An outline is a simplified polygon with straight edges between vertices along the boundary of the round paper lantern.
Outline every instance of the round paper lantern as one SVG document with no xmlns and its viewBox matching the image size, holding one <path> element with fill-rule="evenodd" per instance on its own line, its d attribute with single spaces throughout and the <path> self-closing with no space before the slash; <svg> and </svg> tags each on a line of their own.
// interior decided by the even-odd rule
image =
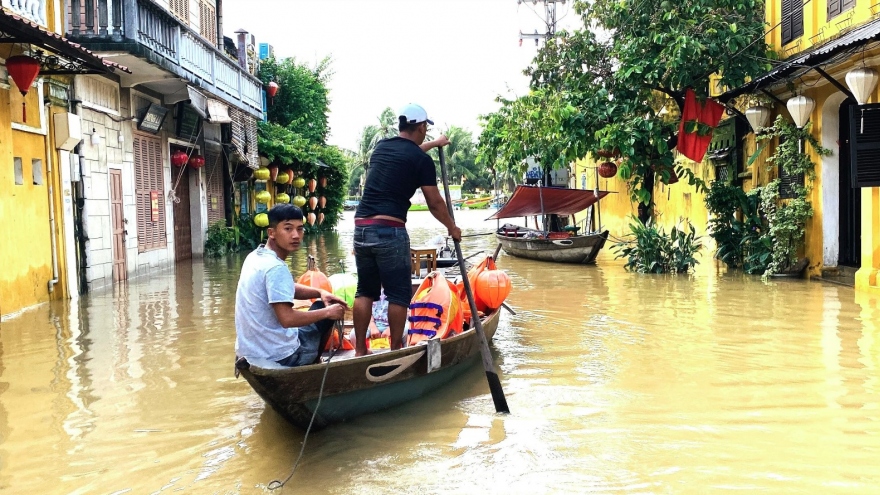
<svg viewBox="0 0 880 495">
<path fill-rule="evenodd" d="M 310 210 L 315 210 L 317 205 L 318 201 L 317 197 L 313 196 L 309 198 L 309 206 Z"/>
<path fill-rule="evenodd" d="M 271 194 L 267 191 L 264 190 L 257 193 L 256 192 L 255 199 L 256 201 L 263 204 L 268 204 L 271 199 Z"/>
<path fill-rule="evenodd" d="M 878 74 L 876 70 L 870 68 L 861 67 L 852 70 L 848 72 L 845 78 L 848 86 L 859 105 L 865 105 L 878 84 Z"/>
<path fill-rule="evenodd" d="M 599 165 L 598 169 L 598 173 L 601 177 L 606 178 L 611 178 L 615 176 L 617 172 L 617 165 L 612 162 L 604 162 Z"/>
<path fill-rule="evenodd" d="M 187 153 L 181 150 L 177 150 L 171 154 L 171 162 L 173 166 L 179 167 L 183 166 L 188 160 Z"/>
<path fill-rule="evenodd" d="M 483 270 L 477 277 L 475 293 L 479 294 L 479 298 L 490 308 L 495 309 L 499 307 L 510 293 L 512 288 L 510 278 L 505 272 L 495 269 Z"/>
<path fill-rule="evenodd" d="M 283 172 L 279 172 L 281 173 L 278 173 L 275 179 L 276 184 L 277 183 L 284 184 L 288 183 L 290 177 L 287 173 Z"/>
<path fill-rule="evenodd" d="M 196 169 L 201 168 L 205 165 L 205 160 L 203 156 L 199 155 L 192 155 L 188 161 L 189 166 Z"/>
<path fill-rule="evenodd" d="M 289 203 L 290 201 L 290 197 L 288 194 L 284 193 L 280 193 L 275 195 L 275 202 L 278 203 Z"/>
<path fill-rule="evenodd" d="M 326 188 L 327 186 L 327 177 L 323 176 L 319 178 L 321 188 Z"/>
<path fill-rule="evenodd" d="M 814 100 L 808 97 L 802 95 L 791 98 L 785 102 L 795 124 L 798 128 L 802 128 L 808 121 L 815 104 Z"/>
<path fill-rule="evenodd" d="M 333 288 L 333 294 L 345 300 L 349 307 L 353 307 L 357 285 L 357 278 L 353 275 L 345 273 L 340 273 L 329 276 L 329 281 Z"/>
<path fill-rule="evenodd" d="M 286 182 L 288 185 L 293 183 L 295 176 L 292 170 L 285 171 L 288 176 L 288 181 Z"/>
<path fill-rule="evenodd" d="M 314 226 L 314 225 L 316 221 L 316 214 L 312 212 L 311 212 L 307 214 L 307 219 L 310 226 Z"/>
<path fill-rule="evenodd" d="M 300 177 L 295 177 L 297 178 L 293 179 L 292 184 L 295 188 L 302 188 L 305 186 L 306 182 L 304 178 Z"/>
<path fill-rule="evenodd" d="M 293 199 L 292 201 L 294 205 L 300 208 L 302 208 L 305 204 L 307 200 L 306 199 L 306 198 L 300 195 L 296 195 Z"/>
<path fill-rule="evenodd" d="M 759 132 L 759 130 L 767 126 L 770 117 L 771 111 L 769 108 L 762 106 L 755 106 L 747 109 L 745 113 L 746 118 L 755 133 Z"/>
<path fill-rule="evenodd" d="M 268 216 L 266 213 L 260 213 L 254 216 L 254 223 L 259 227 L 266 227 L 269 225 L 269 221 Z"/>
<path fill-rule="evenodd" d="M 268 180 L 270 176 L 270 172 L 268 168 L 264 167 L 260 167 L 254 171 L 253 175 L 254 179 L 264 181 Z"/>
<path fill-rule="evenodd" d="M 325 217 L 325 215 L 323 212 L 319 212 L 317 216 L 317 222 L 320 226 L 323 222 Z"/>
<path fill-rule="evenodd" d="M 26 96 L 30 88 L 40 71 L 40 62 L 36 59 L 32 57 L 23 55 L 18 55 L 7 58 L 5 64 L 9 75 L 15 83 L 23 97 Z M 23 122 L 26 122 L 26 106 L 24 101 L 22 102 Z"/>
<path fill-rule="evenodd" d="M 274 98 L 278 91 L 280 87 L 278 83 L 277 83 L 273 81 L 267 85 L 267 93 L 270 98 Z"/>
<path fill-rule="evenodd" d="M 310 193 L 314 193 L 317 187 L 317 181 L 314 179 L 310 179 L 308 182 L 308 188 Z"/>
<path fill-rule="evenodd" d="M 325 207 L 326 203 L 326 197 L 324 196 L 320 196 L 318 203 L 319 207 L 323 209 Z"/>
</svg>

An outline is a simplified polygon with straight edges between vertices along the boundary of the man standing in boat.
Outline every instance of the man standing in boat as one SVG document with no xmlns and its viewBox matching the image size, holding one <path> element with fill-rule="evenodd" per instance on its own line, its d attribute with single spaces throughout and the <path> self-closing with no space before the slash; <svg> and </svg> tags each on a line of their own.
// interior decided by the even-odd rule
<svg viewBox="0 0 880 495">
<path fill-rule="evenodd" d="M 379 141 L 372 155 L 363 193 L 355 214 L 354 249 L 358 275 L 358 282 L 353 312 L 353 320 L 356 337 L 356 355 L 368 354 L 365 338 L 372 312 L 372 304 L 380 295 L 380 289 L 384 289 L 388 304 L 388 317 L 391 350 L 402 348 L 402 337 L 408 308 L 412 295 L 410 242 L 405 224 L 411 196 L 420 188 L 432 215 L 447 228 L 448 235 L 457 241 L 461 240 L 461 232 L 449 215 L 446 204 L 439 192 L 434 162 L 426 152 L 431 149 L 449 144 L 446 135 L 425 143 L 428 126 L 433 124 L 423 107 L 410 103 L 399 112 L 399 136 Z"/>
<path fill-rule="evenodd" d="M 334 322 L 343 318 L 347 305 L 345 301 L 329 292 L 296 283 L 285 261 L 290 254 L 299 249 L 304 230 L 302 210 L 291 204 L 277 204 L 269 210 L 268 240 L 248 255 L 243 264 L 236 294 L 235 321 L 237 337 L 235 349 L 237 357 L 267 359 L 289 367 L 312 364 L 316 362 L 330 335 Z M 294 310 L 293 300 L 319 298 L 308 311 Z"/>
</svg>

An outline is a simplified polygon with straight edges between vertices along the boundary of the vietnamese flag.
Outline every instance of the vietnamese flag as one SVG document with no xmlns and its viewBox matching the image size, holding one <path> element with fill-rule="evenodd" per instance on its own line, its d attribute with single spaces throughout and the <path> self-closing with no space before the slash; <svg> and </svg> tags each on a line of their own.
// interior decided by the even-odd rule
<svg viewBox="0 0 880 495">
<path fill-rule="evenodd" d="M 701 162 L 707 150 L 712 138 L 712 131 L 719 123 L 725 107 L 708 97 L 702 105 L 697 101 L 695 93 L 689 87 L 685 94 L 685 101 L 678 136 L 677 148 L 679 152 L 688 158 L 696 162 Z M 701 136 L 698 130 L 693 130 L 693 124 L 687 125 L 694 122 L 699 123 L 698 127 L 708 127 L 709 131 Z M 694 132 L 687 132 L 689 130 Z"/>
</svg>

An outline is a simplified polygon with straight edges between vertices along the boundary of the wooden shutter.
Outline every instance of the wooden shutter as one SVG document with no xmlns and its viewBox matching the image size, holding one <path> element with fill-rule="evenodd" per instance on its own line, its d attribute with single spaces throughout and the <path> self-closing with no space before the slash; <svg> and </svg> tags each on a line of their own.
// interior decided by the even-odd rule
<svg viewBox="0 0 880 495">
<path fill-rule="evenodd" d="M 217 45 L 217 24 L 215 11 L 215 7 L 206 1 L 202 0 L 200 3 L 200 34 L 215 46 Z"/>
<path fill-rule="evenodd" d="M 841 5 L 842 7 L 842 0 L 827 0 L 827 17 L 829 21 L 834 17 L 838 15 L 842 12 Z"/>
<path fill-rule="evenodd" d="M 225 205 L 223 189 L 223 176 L 224 170 L 222 156 L 216 153 L 205 153 L 206 164 L 205 168 L 206 178 L 207 210 L 208 224 L 210 225 L 220 221 L 225 222 Z"/>
<path fill-rule="evenodd" d="M 138 251 L 142 252 L 165 247 L 167 242 L 166 235 L 166 226 L 164 177 L 161 139 L 134 133 L 133 138 L 136 196 Z M 152 212 L 151 192 L 155 192 L 158 197 L 158 216 L 157 221 L 153 221 Z"/>
<path fill-rule="evenodd" d="M 189 22 L 189 0 L 169 0 L 169 6 L 172 13 L 177 17 L 184 21 L 188 26 Z"/>
<path fill-rule="evenodd" d="M 802 0 L 781 0 L 781 17 L 782 43 L 785 44 L 790 42 L 804 34 L 803 7 Z"/>
<path fill-rule="evenodd" d="M 880 186 L 880 104 L 850 105 L 850 149 L 853 183 L 853 188 Z"/>
</svg>

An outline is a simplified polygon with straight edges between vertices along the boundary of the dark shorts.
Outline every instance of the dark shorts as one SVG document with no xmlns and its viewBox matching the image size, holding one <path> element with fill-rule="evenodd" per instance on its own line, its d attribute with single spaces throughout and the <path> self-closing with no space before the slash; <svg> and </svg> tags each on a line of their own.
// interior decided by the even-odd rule
<svg viewBox="0 0 880 495">
<path fill-rule="evenodd" d="M 297 329 L 300 345 L 294 353 L 281 360 L 275 361 L 279 364 L 290 367 L 314 364 L 326 344 L 333 327 L 334 321 L 325 319 Z M 309 310 L 312 311 L 326 307 L 322 301 L 315 301 Z"/>
<path fill-rule="evenodd" d="M 389 303 L 408 307 L 412 297 L 410 240 L 406 229 L 402 227 L 395 227 L 376 225 L 355 227 L 354 248 L 358 279 L 356 297 L 364 296 L 378 301 L 380 295 L 380 290 L 384 289 L 385 296 Z"/>
</svg>

